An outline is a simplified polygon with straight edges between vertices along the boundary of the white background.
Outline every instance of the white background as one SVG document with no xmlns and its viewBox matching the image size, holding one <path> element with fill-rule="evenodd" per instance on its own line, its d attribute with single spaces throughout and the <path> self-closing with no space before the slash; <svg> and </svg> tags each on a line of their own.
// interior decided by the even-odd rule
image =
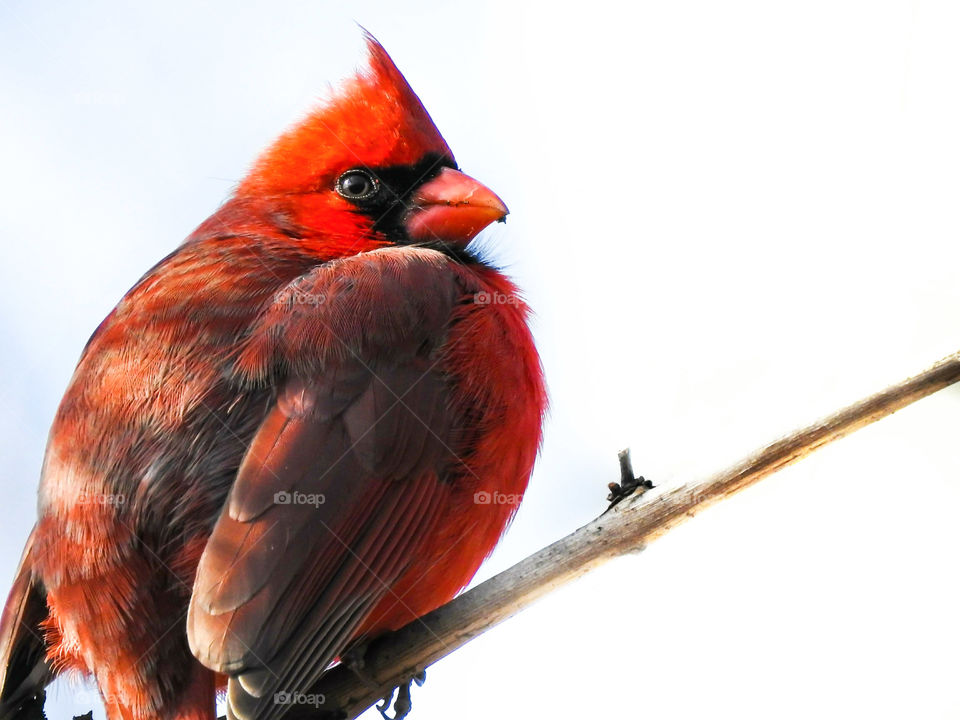
<svg viewBox="0 0 960 720">
<path fill-rule="evenodd" d="M 697 479 L 775 437 L 923 367 L 959 347 L 960 7 L 955 2 L 863 0 L 590 3 L 432 3 L 164 2 L 147 9 L 120 2 L 54 3 L 0 0 L 0 332 L 0 448 L 4 516 L 0 576 L 7 585 L 34 517 L 35 488 L 47 429 L 85 339 L 130 285 L 219 205 L 262 147 L 364 58 L 357 20 L 379 37 L 422 98 L 465 170 L 491 186 L 511 206 L 510 222 L 490 229 L 487 246 L 527 291 L 553 399 L 545 446 L 524 506 L 502 546 L 481 572 L 486 577 L 582 524 L 604 508 L 605 484 L 617 476 L 616 451 L 630 445 L 636 469 L 665 487 Z M 414 720 L 499 717 L 960 718 L 960 584 L 957 580 L 960 392 L 951 388 L 851 437 L 691 521 L 639 555 L 618 561 L 547 599 L 436 665 L 414 697 Z M 92 694 L 74 682 L 53 689 L 49 717 L 60 720 L 89 708 Z"/>
</svg>

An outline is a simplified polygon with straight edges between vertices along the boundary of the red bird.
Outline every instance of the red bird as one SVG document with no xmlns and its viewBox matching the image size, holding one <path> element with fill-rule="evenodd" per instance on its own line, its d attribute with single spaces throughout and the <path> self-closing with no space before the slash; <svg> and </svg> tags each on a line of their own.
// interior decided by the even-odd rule
<svg viewBox="0 0 960 720">
<path fill-rule="evenodd" d="M 537 455 L 546 400 L 541 367 L 515 285 L 468 247 L 482 228 L 508 214 L 500 198 L 463 172 L 423 106 L 381 46 L 369 37 L 369 65 L 327 104 L 280 137 L 260 158 L 229 201 L 131 289 L 90 338 L 55 418 L 41 475 L 38 520 L 27 544 L 0 626 L 0 718 L 15 718 L 60 672 L 75 671 L 94 677 L 111 720 L 213 719 L 217 689 L 226 681 L 229 716 L 246 720 L 274 720 L 290 706 L 276 700 L 304 692 L 350 647 L 381 632 L 402 626 L 452 598 L 471 579 L 510 521 L 522 495 Z"/>
</svg>

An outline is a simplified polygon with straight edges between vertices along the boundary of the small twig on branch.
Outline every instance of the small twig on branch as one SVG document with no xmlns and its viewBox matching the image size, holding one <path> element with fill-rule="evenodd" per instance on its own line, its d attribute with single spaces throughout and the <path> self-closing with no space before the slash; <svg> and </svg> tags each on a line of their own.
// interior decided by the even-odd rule
<svg viewBox="0 0 960 720">
<path fill-rule="evenodd" d="M 649 501 L 638 492 L 593 521 L 414 622 L 371 643 L 364 658 L 365 682 L 343 664 L 331 670 L 310 691 L 325 696 L 325 708 L 340 710 L 339 717 L 353 718 L 405 681 L 474 638 L 530 605 L 537 599 L 615 557 L 637 551 L 698 512 L 797 461 L 821 447 L 960 380 L 960 352 L 945 359 L 922 372 L 766 446 L 732 466 L 700 482 L 666 491 Z M 305 707 L 293 709 L 287 718 L 320 718 L 323 714 Z"/>
<path fill-rule="evenodd" d="M 608 483 L 609 494 L 606 499 L 610 502 L 607 512 L 615 506 L 625 498 L 631 495 L 639 489 L 638 495 L 642 495 L 648 490 L 654 487 L 653 483 L 642 476 L 635 477 L 632 465 L 629 448 L 619 451 L 618 456 L 621 473 L 621 479 L 619 483 L 615 482 Z"/>
</svg>

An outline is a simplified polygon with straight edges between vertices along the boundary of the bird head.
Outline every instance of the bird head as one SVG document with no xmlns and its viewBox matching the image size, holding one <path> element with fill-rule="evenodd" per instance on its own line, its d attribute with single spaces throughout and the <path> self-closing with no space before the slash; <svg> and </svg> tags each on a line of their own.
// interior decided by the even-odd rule
<svg viewBox="0 0 960 720">
<path fill-rule="evenodd" d="M 445 244 L 464 248 L 486 225 L 505 218 L 508 208 L 490 189 L 458 170 L 453 154 L 420 101 L 382 46 L 368 34 L 369 66 L 345 83 L 329 101 L 281 136 L 262 155 L 237 190 L 237 198 L 272 198 L 290 217 L 302 234 L 331 238 L 362 239 L 378 244 Z"/>
</svg>

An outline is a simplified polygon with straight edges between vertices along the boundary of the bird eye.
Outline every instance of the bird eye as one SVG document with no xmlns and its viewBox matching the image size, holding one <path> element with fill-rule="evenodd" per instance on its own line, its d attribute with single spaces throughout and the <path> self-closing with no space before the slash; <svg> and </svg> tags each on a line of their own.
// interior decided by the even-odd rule
<svg viewBox="0 0 960 720">
<path fill-rule="evenodd" d="M 336 185 L 336 192 L 348 200 L 364 200 L 373 197 L 379 190 L 379 182 L 372 174 L 365 170 L 359 169 L 353 169 L 342 174 L 338 179 Z"/>
</svg>

